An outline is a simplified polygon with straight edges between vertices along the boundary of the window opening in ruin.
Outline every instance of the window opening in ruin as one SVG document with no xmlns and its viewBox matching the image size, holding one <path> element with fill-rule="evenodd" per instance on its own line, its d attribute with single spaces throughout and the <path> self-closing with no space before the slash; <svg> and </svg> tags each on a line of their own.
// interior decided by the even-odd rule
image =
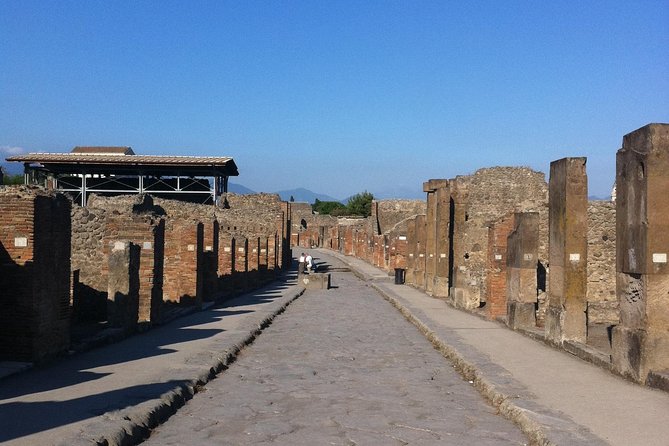
<svg viewBox="0 0 669 446">
<path fill-rule="evenodd" d="M 305 219 L 302 219 L 301 222 L 301 226 L 303 229 L 307 229 L 307 223 Z"/>
<path fill-rule="evenodd" d="M 465 213 L 465 221 L 468 221 L 469 217 L 468 213 Z"/>
<path fill-rule="evenodd" d="M 604 241 L 608 241 L 609 239 L 608 234 L 607 236 L 606 234 L 602 236 L 602 240 Z"/>
<path fill-rule="evenodd" d="M 467 261 L 470 257 L 469 253 L 465 253 L 464 256 L 464 257 Z"/>
</svg>

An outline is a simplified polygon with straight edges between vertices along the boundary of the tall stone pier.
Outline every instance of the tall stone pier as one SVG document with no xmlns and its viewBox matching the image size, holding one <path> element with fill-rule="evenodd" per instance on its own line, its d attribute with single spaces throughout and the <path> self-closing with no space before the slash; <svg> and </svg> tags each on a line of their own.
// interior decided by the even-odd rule
<svg viewBox="0 0 669 446">
<path fill-rule="evenodd" d="M 415 227 L 416 235 L 415 269 L 414 276 L 414 282 L 417 288 L 421 289 L 425 289 L 426 245 L 426 215 L 417 215 Z"/>
<path fill-rule="evenodd" d="M 426 291 L 436 297 L 447 297 L 449 286 L 448 282 L 449 264 L 449 231 L 450 193 L 447 179 L 431 179 L 423 184 L 423 189 L 427 194 L 426 235 Z"/>
<path fill-rule="evenodd" d="M 415 285 L 415 276 L 417 243 L 416 234 L 416 217 L 407 220 L 407 242 L 406 247 L 407 257 L 406 264 L 405 283 Z"/>
<path fill-rule="evenodd" d="M 130 331 L 136 327 L 138 321 L 140 278 L 140 246 L 129 241 L 116 241 L 112 246 L 108 258 L 108 298 L 107 302 L 108 308 L 107 312 L 110 325 L 116 327 L 120 327 Z"/>
<path fill-rule="evenodd" d="M 487 318 L 492 319 L 507 316 L 507 241 L 514 228 L 514 214 L 509 214 L 490 224 L 488 230 L 487 277 L 486 296 L 484 310 Z"/>
<path fill-rule="evenodd" d="M 536 327 L 537 279 L 537 264 L 539 240 L 539 214 L 536 212 L 514 213 L 514 228 L 508 238 L 507 245 L 507 314 L 509 327 L 514 329 Z"/>
<path fill-rule="evenodd" d="M 660 372 L 669 369 L 669 267 L 667 263 L 669 248 L 669 124 L 650 124 L 624 136 L 622 148 L 617 152 L 616 180 L 617 188 L 616 212 L 617 262 L 617 294 L 620 306 L 620 324 L 613 329 L 613 361 L 615 369 L 622 374 L 640 382 L 646 381 L 650 371 Z"/>
<path fill-rule="evenodd" d="M 587 334 L 586 308 L 587 278 L 587 190 L 586 157 L 565 158 L 552 162 L 550 166 L 549 195 L 549 260 L 550 268 L 548 305 L 545 325 L 546 337 L 551 343 L 560 344 L 566 340 L 585 343 Z"/>
</svg>

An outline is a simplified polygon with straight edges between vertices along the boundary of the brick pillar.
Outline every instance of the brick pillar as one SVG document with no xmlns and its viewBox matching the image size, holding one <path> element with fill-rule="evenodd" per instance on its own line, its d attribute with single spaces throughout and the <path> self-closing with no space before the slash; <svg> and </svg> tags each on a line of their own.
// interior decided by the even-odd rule
<svg viewBox="0 0 669 446">
<path fill-rule="evenodd" d="M 669 124 L 650 124 L 623 137 L 623 146 L 617 153 L 616 181 L 617 292 L 620 308 L 620 324 L 613 329 L 613 361 L 615 370 L 641 383 L 647 380 L 649 372 L 669 369 L 669 267 L 667 263 L 669 248 Z"/>
<path fill-rule="evenodd" d="M 345 226 L 343 234 L 343 243 L 344 241 L 343 249 L 343 253 L 348 256 L 353 255 L 353 228 L 350 226 Z"/>
<path fill-rule="evenodd" d="M 202 303 L 203 253 L 204 249 L 203 242 L 204 238 L 203 225 L 199 221 L 185 220 L 173 218 L 167 227 L 165 238 L 165 272 L 164 299 L 168 301 L 198 305 Z"/>
<path fill-rule="evenodd" d="M 232 276 L 234 272 L 235 254 L 235 239 L 228 233 L 221 233 L 219 240 L 219 255 L 218 268 L 219 290 L 228 293 L 232 292 L 233 281 Z"/>
<path fill-rule="evenodd" d="M 507 315 L 507 239 L 514 228 L 514 221 L 513 214 L 509 214 L 492 223 L 489 227 L 488 234 L 486 290 L 486 303 L 484 311 L 488 319 L 495 319 L 499 317 L 503 317 Z"/>
<path fill-rule="evenodd" d="M 549 195 L 549 262 L 550 268 L 548 305 L 545 324 L 546 338 L 553 343 L 560 344 L 566 340 L 585 343 L 587 327 L 586 313 L 587 273 L 587 190 L 586 157 L 565 158 L 552 162 L 550 166 Z"/>
<path fill-rule="evenodd" d="M 434 184 L 436 203 L 435 215 L 436 221 L 436 248 L 435 255 L 437 258 L 435 268 L 433 296 L 444 298 L 448 296 L 449 290 L 449 253 L 450 245 L 449 234 L 450 212 L 450 190 L 447 180 L 435 180 L 439 182 Z"/>
<path fill-rule="evenodd" d="M 407 259 L 407 254 L 408 250 L 407 243 L 407 235 L 399 235 L 392 240 L 391 250 L 392 256 L 390 260 L 391 268 L 400 268 L 408 270 Z"/>
<path fill-rule="evenodd" d="M 70 202 L 65 196 L 21 187 L 0 188 L 0 308 L 0 360 L 29 361 L 38 362 L 68 350 L 70 339 L 70 265 L 71 251 Z"/>
<path fill-rule="evenodd" d="M 120 327 L 130 331 L 135 329 L 138 321 L 139 307 L 139 298 L 140 278 L 139 274 L 140 264 L 140 246 L 127 241 L 117 241 L 112 244 L 108 259 L 108 303 L 107 313 L 109 324 L 115 327 Z"/>
<path fill-rule="evenodd" d="M 509 235 L 507 241 L 507 257 L 506 261 L 507 271 L 507 325 L 513 329 L 522 328 L 532 328 L 536 326 L 537 278 L 537 269 L 539 238 L 539 214 L 534 212 L 516 213 L 513 217 L 513 230 Z"/>
<path fill-rule="evenodd" d="M 277 247 L 279 262 L 277 266 L 281 268 L 288 269 L 291 267 L 292 261 L 292 237 L 291 229 L 292 221 L 292 208 L 290 202 L 282 202 L 283 219 L 282 226 L 281 238 Z"/>
<path fill-rule="evenodd" d="M 269 239 L 267 236 L 259 237 L 259 250 L 258 267 L 259 271 L 262 276 L 266 276 L 267 274 L 269 263 L 269 255 L 268 251 L 269 245 Z"/>
<path fill-rule="evenodd" d="M 235 243 L 236 248 L 235 255 L 235 271 L 233 276 L 235 289 L 241 291 L 248 289 L 248 273 L 249 269 L 248 258 L 248 240 L 242 236 L 235 236 Z"/>
<path fill-rule="evenodd" d="M 150 214 L 120 214 L 108 217 L 105 229 L 104 242 L 103 246 L 106 259 L 102 266 L 101 274 L 107 284 L 108 276 L 109 256 L 115 243 L 121 240 L 129 241 L 140 247 L 138 322 L 156 322 L 160 320 L 164 285 L 165 221 Z"/>
<path fill-rule="evenodd" d="M 415 285 L 415 276 L 417 244 L 416 231 L 416 218 L 412 218 L 407 221 L 406 250 L 407 255 L 406 260 L 406 264 L 405 283 Z"/>
<path fill-rule="evenodd" d="M 451 243 L 450 250 L 450 255 L 452 255 L 451 274 L 449 296 L 455 306 L 460 308 L 473 309 L 477 307 L 480 299 L 470 296 L 469 289 L 470 274 L 469 271 L 469 255 L 466 250 L 463 240 L 466 231 L 468 219 L 467 209 L 468 205 L 468 191 L 466 185 L 456 182 L 451 182 L 450 196 L 449 200 L 451 227 L 449 228 L 450 234 L 449 238 Z"/>
<path fill-rule="evenodd" d="M 426 256 L 426 215 L 418 215 L 416 218 L 416 237 L 417 243 L 416 247 L 414 279 L 416 287 L 420 289 L 425 289 L 425 278 Z"/>
<path fill-rule="evenodd" d="M 278 267 L 277 248 L 276 249 L 279 237 L 278 233 L 277 233 L 267 238 L 267 270 L 272 273 L 274 273 Z"/>
<path fill-rule="evenodd" d="M 216 220 L 211 221 L 211 234 L 205 234 L 206 236 L 203 257 L 203 269 L 204 273 L 203 282 L 203 299 L 210 301 L 214 299 L 218 292 L 218 272 L 220 232 L 219 222 Z"/>
<path fill-rule="evenodd" d="M 425 220 L 425 256 L 424 287 L 427 294 L 432 295 L 436 268 L 436 263 L 438 259 L 436 253 L 437 249 L 436 218 L 436 199 L 435 188 L 431 183 L 437 180 L 431 180 L 423 183 L 423 190 L 426 194 L 426 203 L 427 201 Z"/>
</svg>

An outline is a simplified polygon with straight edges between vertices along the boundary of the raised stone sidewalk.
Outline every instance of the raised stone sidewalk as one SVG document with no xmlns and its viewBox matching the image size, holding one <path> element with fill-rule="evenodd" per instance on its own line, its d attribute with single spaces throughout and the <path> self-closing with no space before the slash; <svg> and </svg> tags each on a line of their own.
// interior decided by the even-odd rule
<svg viewBox="0 0 669 446">
<path fill-rule="evenodd" d="M 206 383 L 235 360 L 237 353 L 305 290 L 297 283 L 296 274 L 292 273 L 262 289 L 226 301 L 218 306 L 177 319 L 170 323 L 110 345 L 88 351 L 45 366 L 13 375 L 0 380 L 0 445 L 45 445 L 136 444 L 144 437 L 147 431 L 169 417 Z"/>
<path fill-rule="evenodd" d="M 332 255 L 347 263 L 358 276 L 368 281 L 410 321 L 430 339 L 435 347 L 504 415 L 518 423 L 536 444 L 577 445 L 609 444 L 614 445 L 667 445 L 669 440 L 669 395 L 662 391 L 646 388 L 626 381 L 596 366 L 509 329 L 500 323 L 488 321 L 466 312 L 455 309 L 442 300 L 430 297 L 421 291 L 405 285 L 395 285 L 390 277 L 382 271 L 358 259 L 323 249 L 322 255 Z"/>
</svg>

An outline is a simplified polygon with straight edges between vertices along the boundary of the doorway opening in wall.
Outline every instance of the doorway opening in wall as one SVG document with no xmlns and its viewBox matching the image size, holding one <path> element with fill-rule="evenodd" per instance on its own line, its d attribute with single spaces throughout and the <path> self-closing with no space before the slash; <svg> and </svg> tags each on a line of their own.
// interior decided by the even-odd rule
<svg viewBox="0 0 669 446">
<path fill-rule="evenodd" d="M 454 225 L 455 207 L 454 200 L 450 197 L 449 210 L 448 240 L 449 251 L 448 254 L 448 278 L 449 294 L 450 296 L 450 291 L 455 285 L 453 281 L 454 279 Z"/>
</svg>

